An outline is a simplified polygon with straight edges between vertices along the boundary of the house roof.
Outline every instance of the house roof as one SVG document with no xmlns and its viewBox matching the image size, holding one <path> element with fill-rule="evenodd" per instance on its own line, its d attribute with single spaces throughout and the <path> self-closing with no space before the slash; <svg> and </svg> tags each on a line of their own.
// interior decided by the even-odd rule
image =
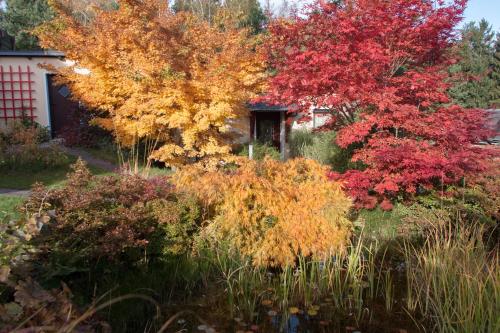
<svg viewBox="0 0 500 333">
<path fill-rule="evenodd" d="M 29 57 L 27 58 L 36 57 L 52 57 L 61 58 L 65 56 L 64 53 L 58 51 L 48 50 L 39 50 L 35 51 L 0 51 L 0 57 Z"/>
<path fill-rule="evenodd" d="M 248 103 L 247 106 L 250 110 L 251 111 L 258 112 L 269 111 L 273 111 L 286 112 L 290 109 L 288 107 L 280 105 L 272 105 L 265 103 Z"/>
<path fill-rule="evenodd" d="M 497 137 L 500 137 L 500 109 L 488 109 L 490 110 L 486 110 L 489 114 L 488 124 L 491 128 L 492 130 L 496 131 L 497 135 Z"/>
</svg>

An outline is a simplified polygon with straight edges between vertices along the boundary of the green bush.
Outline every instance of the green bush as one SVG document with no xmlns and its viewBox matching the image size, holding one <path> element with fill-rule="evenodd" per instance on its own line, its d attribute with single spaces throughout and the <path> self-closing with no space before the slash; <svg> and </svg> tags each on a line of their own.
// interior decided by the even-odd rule
<svg viewBox="0 0 500 333">
<path fill-rule="evenodd" d="M 357 212 L 353 212 L 355 219 L 354 223 L 358 231 L 363 233 L 367 238 L 381 241 L 395 239 L 400 233 L 404 224 L 403 220 L 406 215 L 407 208 L 404 205 L 397 203 L 391 211 L 385 211 L 379 208 L 373 209 L 372 210 L 364 209 Z"/>
<path fill-rule="evenodd" d="M 475 187 L 462 189 L 460 192 L 463 196 L 456 195 L 452 196 L 440 196 L 437 192 L 417 197 L 416 201 L 409 205 L 402 203 L 396 203 L 391 211 L 385 211 L 379 208 L 371 210 L 363 209 L 357 213 L 355 224 L 362 228 L 365 234 L 375 239 L 384 240 L 394 239 L 398 237 L 425 237 L 428 233 L 436 228 L 440 228 L 446 225 L 452 225 L 456 227 L 460 224 L 469 226 L 478 224 L 489 229 L 495 229 L 497 225 L 499 206 L 495 204 L 496 198 L 489 198 L 485 200 L 479 200 L 487 197 L 485 193 Z"/>
<path fill-rule="evenodd" d="M 500 200 L 498 196 L 498 189 L 500 185 L 500 180 L 496 179 L 488 179 L 486 183 L 476 184 L 460 188 L 450 188 L 446 196 L 439 193 L 433 192 L 417 197 L 417 201 L 410 206 L 404 207 L 403 232 L 412 231 L 422 233 L 429 229 L 452 223 L 455 224 L 458 220 L 460 224 L 469 226 L 477 224 L 481 225 L 489 229 L 494 229 L 498 226 L 500 210 Z"/>
<path fill-rule="evenodd" d="M 297 130 L 292 132 L 290 139 L 290 153 L 291 157 L 302 157 L 315 160 L 325 165 L 330 165 L 334 171 L 343 172 L 354 166 L 350 163 L 351 149 L 341 149 L 335 142 L 336 133 L 334 131 L 314 132 L 307 130 Z"/>
<path fill-rule="evenodd" d="M 262 160 L 267 157 L 275 160 L 279 160 L 281 156 L 279 150 L 273 146 L 268 145 L 270 144 L 265 144 L 258 142 L 253 142 L 253 160 Z M 238 156 L 249 157 L 249 145 L 247 144 L 242 147 L 237 153 Z"/>
<path fill-rule="evenodd" d="M 193 244 L 193 237 L 196 233 L 198 229 L 198 225 L 200 214 L 200 209 L 197 200 L 193 197 L 183 194 L 178 194 L 167 199 L 163 198 L 156 199 L 146 204 L 147 208 L 151 211 L 151 216 L 158 221 L 160 227 L 160 231 L 165 237 L 161 251 L 166 254 L 172 254 L 174 255 L 186 253 L 190 250 Z"/>
</svg>

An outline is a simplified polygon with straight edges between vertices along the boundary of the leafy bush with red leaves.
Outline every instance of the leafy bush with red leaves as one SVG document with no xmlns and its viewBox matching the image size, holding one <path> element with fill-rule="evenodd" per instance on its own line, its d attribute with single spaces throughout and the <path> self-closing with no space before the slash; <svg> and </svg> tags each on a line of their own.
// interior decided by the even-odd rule
<svg viewBox="0 0 500 333">
<path fill-rule="evenodd" d="M 319 1 L 310 6 L 307 14 L 294 19 L 277 21 L 270 28 L 268 60 L 276 75 L 271 76 L 269 94 L 264 99 L 272 103 L 298 106 L 294 112 L 307 116 L 311 107 L 328 107 L 333 117 L 330 126 L 338 131 L 336 142 L 342 149 L 356 147 L 351 160 L 364 166 L 341 174 L 331 174 L 334 180 L 343 180 L 358 207 L 372 208 L 381 203 L 384 209 L 391 209 L 391 201 L 399 198 L 410 199 L 421 190 L 456 184 L 464 178 L 481 173 L 489 167 L 486 162 L 493 153 L 486 149 L 475 147 L 475 143 L 491 135 L 485 126 L 486 112 L 476 109 L 467 109 L 451 104 L 446 92 L 449 87 L 447 67 L 456 60 L 451 58 L 449 50 L 454 40 L 454 28 L 459 25 L 467 0 L 440 1 L 426 0 L 397 0 L 385 1 L 363 0 L 345 0 L 340 3 Z"/>
<path fill-rule="evenodd" d="M 149 258 L 170 254 L 176 254 L 189 249 L 191 236 L 197 229 L 199 210 L 196 200 L 184 194 L 176 192 L 167 179 L 162 177 L 148 179 L 133 175 L 97 177 L 91 175 L 84 163 L 80 160 L 72 167 L 73 171 L 68 177 L 67 185 L 60 189 L 48 189 L 39 185 L 33 187 L 33 193 L 26 204 L 28 211 L 35 212 L 41 208 L 53 218 L 42 229 L 41 234 L 32 240 L 37 249 L 40 261 L 56 266 L 75 267 L 87 267 L 90 263 L 103 259 L 111 262 L 127 264 L 143 258 L 146 253 Z"/>
</svg>

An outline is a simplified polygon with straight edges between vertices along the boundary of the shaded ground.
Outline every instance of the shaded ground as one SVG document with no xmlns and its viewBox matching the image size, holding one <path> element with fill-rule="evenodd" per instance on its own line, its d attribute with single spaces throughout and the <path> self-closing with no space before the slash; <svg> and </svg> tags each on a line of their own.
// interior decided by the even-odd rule
<svg viewBox="0 0 500 333">
<path fill-rule="evenodd" d="M 113 172 L 117 170 L 118 166 L 108 160 L 101 159 L 96 157 L 95 154 L 91 154 L 87 151 L 83 149 L 74 147 L 69 147 L 61 146 L 61 149 L 66 153 L 73 156 L 82 158 L 89 166 L 99 168 L 109 172 Z"/>
<path fill-rule="evenodd" d="M 50 187 L 62 185 L 66 178 L 67 173 L 70 171 L 70 165 L 74 163 L 79 157 L 86 161 L 92 173 L 99 175 L 110 173 L 116 170 L 117 166 L 109 161 L 103 160 L 95 157 L 82 149 L 76 148 L 70 148 L 61 146 L 62 151 L 66 153 L 69 157 L 69 161 L 66 165 L 56 168 L 48 168 L 43 170 L 33 171 L 19 169 L 15 170 L 9 170 L 2 172 L 0 179 L 0 196 L 4 195 L 17 196 L 28 196 L 30 187 L 36 182 L 40 182 Z"/>
<path fill-rule="evenodd" d="M 83 150 L 78 148 L 70 148 L 61 146 L 61 148 L 66 154 L 70 156 L 68 163 L 61 167 L 42 170 L 36 172 L 25 170 L 11 170 L 3 171 L 0 177 L 0 221 L 6 217 L 15 218 L 18 214 L 16 207 L 23 202 L 24 198 L 30 195 L 30 187 L 36 182 L 40 182 L 50 187 L 55 187 L 60 186 L 64 183 L 67 174 L 70 170 L 70 165 L 74 163 L 79 157 L 86 161 L 91 171 L 95 174 L 102 175 L 110 173 L 116 170 L 117 166 L 109 161 L 103 160 L 95 157 Z"/>
</svg>

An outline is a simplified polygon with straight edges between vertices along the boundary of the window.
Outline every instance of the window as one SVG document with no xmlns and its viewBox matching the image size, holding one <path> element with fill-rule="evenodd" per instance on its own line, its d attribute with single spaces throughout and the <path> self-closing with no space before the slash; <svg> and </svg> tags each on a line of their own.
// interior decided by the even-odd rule
<svg viewBox="0 0 500 333">
<path fill-rule="evenodd" d="M 329 121 L 331 117 L 330 110 L 325 108 L 317 108 L 313 110 L 313 128 L 315 129 L 324 125 Z"/>
</svg>

